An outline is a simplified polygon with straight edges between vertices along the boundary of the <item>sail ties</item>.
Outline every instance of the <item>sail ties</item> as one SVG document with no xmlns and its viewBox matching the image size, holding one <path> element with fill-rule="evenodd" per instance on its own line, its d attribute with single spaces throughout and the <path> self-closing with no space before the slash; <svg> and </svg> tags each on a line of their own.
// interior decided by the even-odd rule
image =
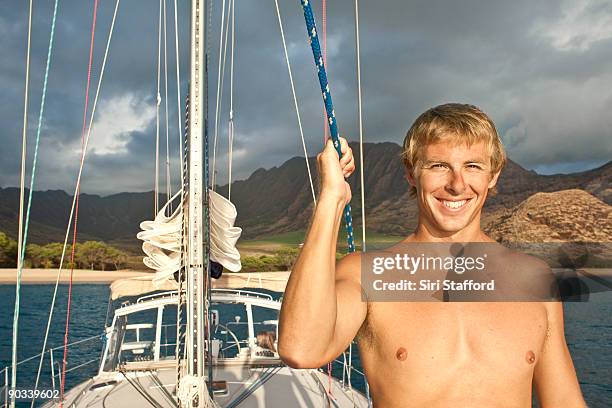
<svg viewBox="0 0 612 408">
<path fill-rule="evenodd" d="M 180 197 L 181 191 L 179 191 L 160 209 L 154 220 L 144 221 L 140 224 L 141 232 L 137 233 L 137 238 L 143 241 L 142 249 L 146 256 L 142 261 L 146 266 L 156 271 L 156 275 L 152 282 L 157 285 L 161 285 L 163 281 L 172 278 L 173 274 L 181 268 L 181 259 L 182 211 L 186 204 L 179 205 L 169 217 L 166 211 L 174 200 Z M 241 234 L 242 228 L 234 226 L 237 215 L 237 211 L 233 203 L 214 191 L 209 190 L 211 215 L 210 224 L 210 258 L 232 272 L 237 272 L 241 270 L 240 254 L 236 248 L 236 244 Z M 186 195 L 185 201 L 189 199 Z"/>
</svg>

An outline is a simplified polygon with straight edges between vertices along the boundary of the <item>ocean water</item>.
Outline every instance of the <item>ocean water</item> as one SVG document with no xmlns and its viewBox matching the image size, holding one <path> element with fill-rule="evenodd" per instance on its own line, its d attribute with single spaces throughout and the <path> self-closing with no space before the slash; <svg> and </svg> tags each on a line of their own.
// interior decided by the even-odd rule
<svg viewBox="0 0 612 408">
<path fill-rule="evenodd" d="M 612 407 L 612 292 L 592 294 L 588 302 L 564 303 L 566 337 L 587 404 L 592 408 Z M 66 376 L 67 388 L 95 374 L 98 366 L 102 343 L 101 336 L 107 311 L 109 288 L 105 285 L 73 285 L 69 343 L 89 338 L 70 351 L 67 360 L 67 369 L 73 369 Z M 18 356 L 20 361 L 26 358 L 40 353 L 53 291 L 53 285 L 23 285 L 22 289 Z M 0 370 L 11 364 L 12 323 L 15 294 L 15 285 L 0 285 Z M 67 285 L 60 285 L 47 348 L 61 347 L 54 352 L 55 366 L 54 371 L 57 376 L 63 355 L 62 347 L 64 339 L 67 298 Z M 18 366 L 18 388 L 33 388 L 38 365 L 38 358 Z M 53 387 L 48 355 L 44 364 L 40 388 L 49 389 Z M 357 350 L 354 350 L 355 367 L 361 369 L 358 359 Z M 354 386 L 363 389 L 363 383 L 355 377 Z M 4 385 L 4 372 L 0 373 L 0 388 Z M 334 374 L 341 377 L 341 369 L 334 369 Z M 4 395 L 0 395 L 0 406 L 4 399 Z M 56 377 L 56 388 L 60 380 Z M 19 406 L 30 406 L 23 403 Z"/>
</svg>

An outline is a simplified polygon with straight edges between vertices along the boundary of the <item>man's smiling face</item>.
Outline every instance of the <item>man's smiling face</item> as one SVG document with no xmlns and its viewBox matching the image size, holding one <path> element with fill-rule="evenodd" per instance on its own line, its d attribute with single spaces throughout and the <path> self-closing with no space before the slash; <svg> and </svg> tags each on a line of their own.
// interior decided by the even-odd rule
<svg viewBox="0 0 612 408">
<path fill-rule="evenodd" d="M 468 236 L 480 230 L 480 213 L 485 201 L 489 189 L 495 186 L 500 172 L 492 175 L 490 154 L 484 142 L 477 143 L 470 146 L 466 144 L 453 144 L 446 142 L 438 142 L 424 147 L 417 168 L 407 177 L 410 184 L 416 187 L 419 210 L 419 224 L 427 229 L 430 234 L 437 237 Z"/>
</svg>

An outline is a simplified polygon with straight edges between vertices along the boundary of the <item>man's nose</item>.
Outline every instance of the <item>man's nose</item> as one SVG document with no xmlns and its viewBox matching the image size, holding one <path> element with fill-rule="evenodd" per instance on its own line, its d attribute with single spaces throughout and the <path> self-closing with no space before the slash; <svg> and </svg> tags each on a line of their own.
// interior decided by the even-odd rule
<svg viewBox="0 0 612 408">
<path fill-rule="evenodd" d="M 452 194 L 458 195 L 464 192 L 465 188 L 466 188 L 464 179 L 461 170 L 452 170 L 450 173 L 450 178 L 446 187 L 447 191 L 448 191 Z"/>
</svg>

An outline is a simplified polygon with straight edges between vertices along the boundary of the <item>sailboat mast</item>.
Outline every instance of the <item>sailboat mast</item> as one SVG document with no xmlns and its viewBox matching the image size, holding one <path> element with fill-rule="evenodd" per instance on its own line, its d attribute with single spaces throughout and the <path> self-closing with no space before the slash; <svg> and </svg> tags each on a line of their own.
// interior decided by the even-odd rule
<svg viewBox="0 0 612 408">
<path fill-rule="evenodd" d="M 187 328 L 186 332 L 187 362 L 187 374 L 203 379 L 205 363 L 205 330 L 207 309 L 206 305 L 208 284 L 208 239 L 207 210 L 206 206 L 208 202 L 206 173 L 205 168 L 207 162 L 204 152 L 204 141 L 206 128 L 205 117 L 207 112 L 205 50 L 206 14 L 205 0 L 191 0 L 191 42 L 189 101 L 189 159 L 188 212 L 187 283 Z"/>
</svg>

